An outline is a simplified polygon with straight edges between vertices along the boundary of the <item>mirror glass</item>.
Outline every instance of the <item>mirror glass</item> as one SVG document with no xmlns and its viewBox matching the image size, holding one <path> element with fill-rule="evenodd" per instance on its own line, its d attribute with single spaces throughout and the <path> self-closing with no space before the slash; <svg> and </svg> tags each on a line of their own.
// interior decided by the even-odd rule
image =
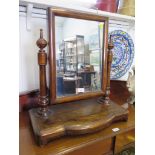
<svg viewBox="0 0 155 155">
<path fill-rule="evenodd" d="M 88 20 L 78 19 L 65 17 L 55 16 L 55 32 L 56 66 L 56 94 L 57 98 L 68 96 L 77 95 L 81 93 L 93 92 L 97 91 L 101 91 L 102 71 L 103 64 L 102 60 L 103 48 L 103 31 L 104 23 L 102 22 Z"/>
</svg>

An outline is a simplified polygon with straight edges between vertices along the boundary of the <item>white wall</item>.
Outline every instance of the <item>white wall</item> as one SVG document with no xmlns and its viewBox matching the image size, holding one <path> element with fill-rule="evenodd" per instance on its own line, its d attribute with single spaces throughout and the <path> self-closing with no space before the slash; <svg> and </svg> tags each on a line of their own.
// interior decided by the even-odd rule
<svg viewBox="0 0 155 155">
<path fill-rule="evenodd" d="M 19 52 L 20 58 L 20 62 L 19 67 L 20 65 L 19 76 L 20 81 L 19 86 L 19 91 L 21 92 L 35 89 L 39 88 L 38 71 L 39 68 L 38 67 L 37 56 L 38 48 L 36 45 L 36 41 L 39 37 L 39 31 L 41 27 L 44 31 L 44 38 L 48 39 L 47 34 L 47 22 L 45 19 L 33 18 L 32 17 L 31 27 L 31 31 L 28 31 L 26 27 L 26 17 L 20 16 L 19 20 L 20 34 L 20 54 Z"/>
<path fill-rule="evenodd" d="M 19 47 L 20 45 L 19 58 L 19 92 L 29 91 L 34 89 L 38 89 L 39 87 L 39 69 L 37 57 L 38 52 L 39 48 L 37 47 L 36 42 L 38 40 L 40 32 L 40 28 L 44 29 L 43 30 L 44 37 L 48 42 L 48 38 L 47 33 L 48 29 L 47 24 L 48 26 L 47 19 L 43 18 L 32 18 L 31 25 L 31 31 L 27 30 L 26 25 L 26 17 L 24 16 L 20 16 L 19 19 L 19 24 L 20 30 L 19 28 L 20 34 L 20 40 Z M 57 27 L 56 32 L 57 33 L 59 34 L 57 38 L 56 43 L 60 41 L 62 37 L 61 27 Z M 46 52 L 48 51 L 48 48 L 45 48 Z M 48 70 L 48 65 L 47 67 L 47 72 Z M 48 71 L 47 73 L 47 78 L 48 76 Z"/>
</svg>

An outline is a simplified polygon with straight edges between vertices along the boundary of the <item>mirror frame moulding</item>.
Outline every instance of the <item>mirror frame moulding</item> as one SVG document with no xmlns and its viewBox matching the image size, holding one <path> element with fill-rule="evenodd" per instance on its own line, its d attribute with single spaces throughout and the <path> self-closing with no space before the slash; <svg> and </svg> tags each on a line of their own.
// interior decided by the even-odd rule
<svg viewBox="0 0 155 155">
<path fill-rule="evenodd" d="M 49 83 L 50 81 L 49 87 L 50 91 L 49 92 L 49 96 L 50 104 L 55 104 L 74 101 L 85 99 L 102 96 L 105 94 L 107 82 L 107 59 L 108 39 L 108 21 L 109 19 L 110 18 L 99 15 L 95 15 L 91 13 L 84 13 L 73 10 L 65 9 L 63 8 L 53 7 L 48 9 L 48 14 L 49 34 Z M 56 58 L 55 39 L 55 16 L 66 17 L 78 19 L 89 20 L 93 21 L 104 22 L 103 40 L 102 59 L 102 74 L 101 91 L 91 92 L 89 92 L 72 96 L 68 96 L 59 98 L 57 98 L 56 93 Z"/>
</svg>

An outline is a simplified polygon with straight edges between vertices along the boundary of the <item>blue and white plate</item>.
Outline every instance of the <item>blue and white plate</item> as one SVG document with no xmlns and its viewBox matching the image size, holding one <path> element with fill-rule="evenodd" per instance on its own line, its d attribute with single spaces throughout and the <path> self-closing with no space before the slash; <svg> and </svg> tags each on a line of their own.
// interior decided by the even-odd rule
<svg viewBox="0 0 155 155">
<path fill-rule="evenodd" d="M 134 45 L 133 41 L 129 35 L 129 34 L 121 30 L 116 30 L 109 33 L 109 37 L 112 36 L 112 40 L 114 45 L 113 54 L 113 59 L 111 69 L 111 79 L 117 79 L 125 75 L 130 68 L 132 64 L 134 56 Z"/>
</svg>

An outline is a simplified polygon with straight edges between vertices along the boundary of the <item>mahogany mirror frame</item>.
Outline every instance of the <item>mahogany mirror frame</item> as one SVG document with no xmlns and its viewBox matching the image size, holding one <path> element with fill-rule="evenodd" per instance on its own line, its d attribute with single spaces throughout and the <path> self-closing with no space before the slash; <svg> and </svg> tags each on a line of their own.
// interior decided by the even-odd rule
<svg viewBox="0 0 155 155">
<path fill-rule="evenodd" d="M 49 90 L 49 99 L 51 104 L 54 104 L 67 102 L 90 98 L 99 96 L 103 96 L 105 94 L 107 82 L 107 60 L 108 40 L 108 17 L 105 17 L 89 13 L 83 13 L 73 10 L 66 9 L 62 8 L 53 7 L 48 9 L 48 13 L 49 33 Z M 101 87 L 101 91 L 91 92 L 89 92 L 72 96 L 68 96 L 59 98 L 57 98 L 56 93 L 56 58 L 55 39 L 55 16 L 66 17 L 78 19 L 88 20 L 95 21 L 104 22 L 103 37 L 104 42 L 103 40 L 102 59 L 102 76 Z"/>
</svg>

